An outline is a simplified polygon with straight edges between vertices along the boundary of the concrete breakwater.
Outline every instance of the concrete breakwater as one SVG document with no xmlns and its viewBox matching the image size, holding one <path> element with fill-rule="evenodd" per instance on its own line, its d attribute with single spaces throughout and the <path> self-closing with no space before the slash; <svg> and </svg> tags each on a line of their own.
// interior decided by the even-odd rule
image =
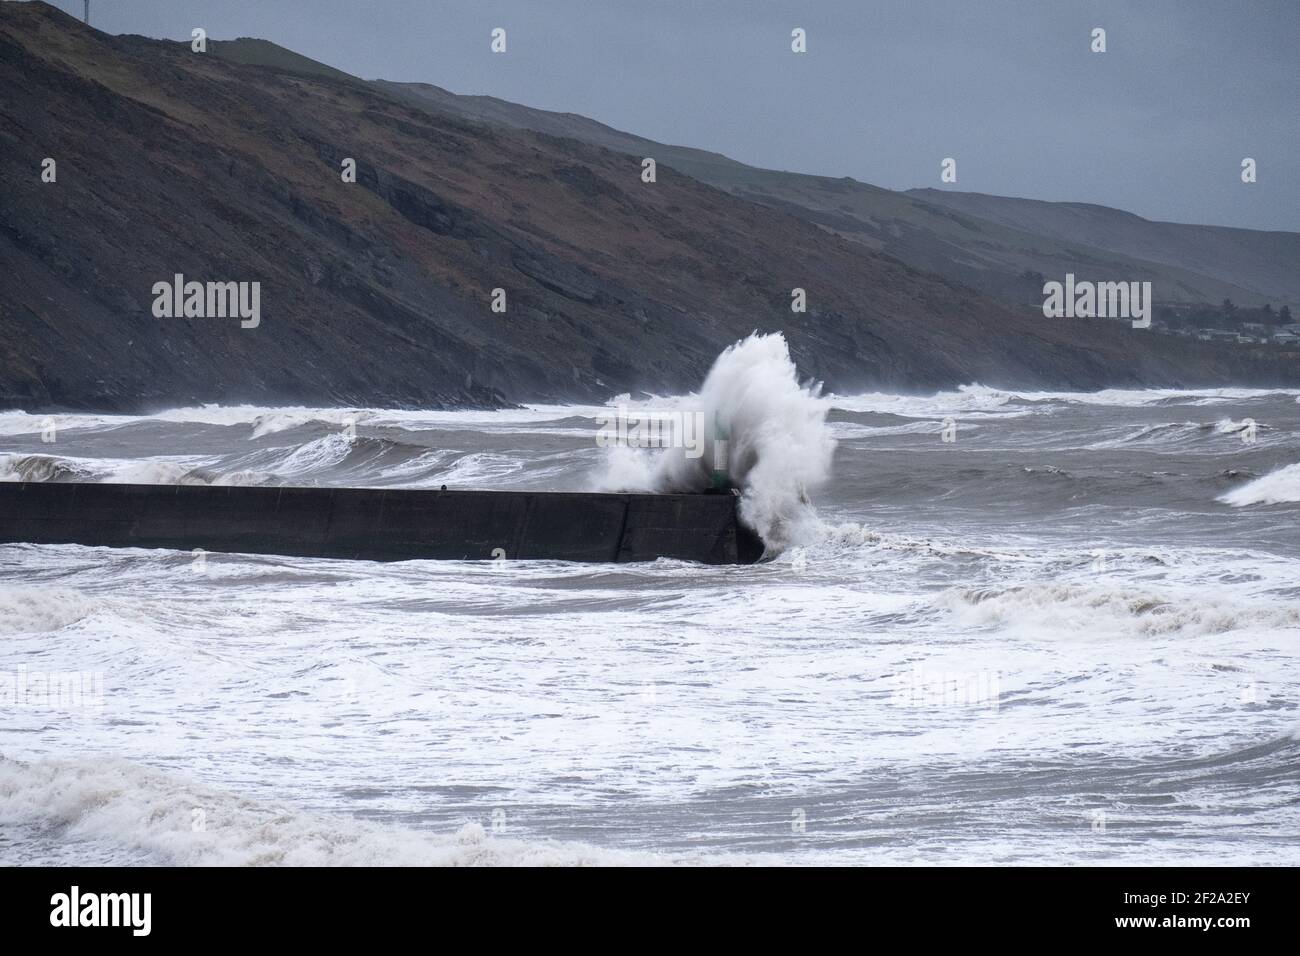
<svg viewBox="0 0 1300 956">
<path fill-rule="evenodd" d="M 151 548 L 373 560 L 448 559 L 459 560 L 540 559 L 597 562 L 636 562 L 664 557 L 713 564 L 752 563 L 762 556 L 763 542 L 739 521 L 735 495 L 565 493 L 455 490 L 395 490 L 358 488 L 108 484 L 104 483 L 0 482 L 0 542 Z"/>
</svg>

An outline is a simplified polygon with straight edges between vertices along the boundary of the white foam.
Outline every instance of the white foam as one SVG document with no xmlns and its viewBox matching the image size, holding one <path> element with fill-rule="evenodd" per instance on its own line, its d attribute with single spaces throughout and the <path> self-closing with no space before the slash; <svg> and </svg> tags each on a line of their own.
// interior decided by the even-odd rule
<svg viewBox="0 0 1300 956">
<path fill-rule="evenodd" d="M 830 400 L 835 408 L 851 412 L 889 414 L 913 418 L 972 417 L 1017 417 L 1031 414 L 1028 410 L 1010 410 L 1003 407 L 1019 396 L 1013 393 L 976 384 L 960 386 L 956 391 L 941 391 L 928 396 L 880 392 L 863 393 L 852 395 L 831 395 Z"/>
<path fill-rule="evenodd" d="M 619 853 L 533 839 L 582 829 L 593 840 L 693 853 L 692 846 L 773 849 L 784 862 L 813 862 L 819 845 L 862 862 L 1044 859 L 1059 862 L 1297 857 L 1286 813 L 1297 791 L 1272 755 L 1248 772 L 1178 791 L 1179 803 L 1151 810 L 1152 830 L 1118 850 L 1069 818 L 1074 792 L 979 784 L 990 768 L 1100 766 L 1241 753 L 1292 731 L 1298 621 L 1300 564 L 1281 523 L 1236 512 L 1161 512 L 1103 496 L 1082 497 L 1047 521 L 1004 522 L 953 494 L 941 511 L 922 482 L 913 512 L 869 501 L 882 461 L 864 453 L 836 463 L 835 502 L 822 512 L 845 523 L 778 561 L 742 568 L 663 561 L 634 565 L 570 565 L 554 562 L 369 562 L 211 554 L 201 572 L 188 552 L 22 545 L 0 545 L 0 587 L 21 582 L 0 605 L 0 673 L 103 673 L 103 706 L 72 712 L 31 705 L 0 720 L 0 752 L 27 763 L 0 772 L 0 862 L 270 863 L 612 861 Z M 505 482 L 551 480 L 544 469 L 566 465 L 569 482 L 604 454 L 592 441 L 517 442 L 499 435 L 531 426 L 489 413 L 441 413 L 458 422 L 414 427 L 466 429 L 404 445 L 359 416 L 359 441 L 312 444 L 333 430 L 332 410 L 250 442 L 255 414 L 240 412 L 232 429 L 138 422 L 97 442 L 42 445 L 34 435 L 9 450 L 118 455 L 203 451 L 199 475 L 269 474 L 304 445 L 347 458 L 309 477 L 366 484 L 379 475 L 423 480 L 470 453 L 525 461 Z M 1241 440 L 1214 420 L 1250 410 L 1092 409 L 1086 400 L 1026 405 L 992 392 L 967 397 L 989 440 L 1022 430 L 997 414 L 1051 416 L 1054 426 L 1023 430 L 1033 440 L 1082 442 L 1131 434 L 1140 451 L 1243 450 Z M 899 681 L 969 673 L 998 676 L 997 707 L 900 701 Z M 804 801 L 845 787 L 888 790 L 912 774 L 924 799 L 903 805 L 849 801 L 832 812 L 867 821 L 881 841 L 821 826 L 833 808 Z M 758 821 L 744 793 L 797 797 L 809 809 L 809 841 L 790 839 L 788 814 Z M 831 436 L 934 433 L 939 405 L 927 417 L 854 419 Z M 539 410 L 536 431 L 564 435 L 585 424 L 575 407 Z M 1259 418 L 1275 448 L 1294 438 L 1294 421 L 1271 413 Z M 888 817 L 915 812 L 930 822 L 891 839 Z M 1246 851 L 1222 822 L 1250 821 L 1258 837 Z M 481 830 L 497 801 L 511 813 L 504 835 Z M 118 459 L 56 459 L 106 477 Z M 950 839 L 953 814 L 981 817 L 961 842 Z M 1191 478 L 1202 489 L 1224 465 L 1187 468 Z M 355 822 L 353 813 L 399 822 L 400 828 Z M 207 831 L 192 832 L 194 808 L 206 809 Z M 1042 471 L 1054 455 L 1013 460 Z M 467 461 L 485 482 L 492 459 Z"/>
<path fill-rule="evenodd" d="M 425 479 L 422 483 L 429 485 L 444 483 L 464 486 L 491 482 L 522 471 L 524 463 L 520 458 L 483 452 L 463 455 L 455 460 L 450 467 Z"/>
<path fill-rule="evenodd" d="M 195 468 L 207 460 L 202 458 L 176 458 L 168 459 L 156 458 L 124 461 L 103 462 L 109 466 L 107 473 L 98 480 L 113 483 L 140 484 L 208 484 L 204 478 L 193 473 Z"/>
<path fill-rule="evenodd" d="M 41 433 L 51 424 L 55 426 L 55 435 L 60 431 L 88 428 L 99 428 L 114 427 L 137 420 L 132 416 L 98 415 L 59 413 L 51 414 L 33 414 L 22 411 L 0 411 L 0 435 L 9 436 Z"/>
<path fill-rule="evenodd" d="M 69 480 L 140 484 L 206 484 L 206 478 L 194 473 L 196 468 L 211 460 L 196 456 L 176 456 L 139 459 L 83 458 L 69 456 L 25 455 L 12 454 L 0 456 L 0 480 L 36 482 Z"/>
<path fill-rule="evenodd" d="M 920 434 L 938 434 L 942 432 L 942 423 L 926 420 L 924 421 L 914 421 L 899 425 L 879 426 L 870 426 L 847 422 L 832 422 L 830 426 L 837 441 Z M 970 423 L 964 426 L 967 433 L 983 426 L 978 424 Z"/>
<path fill-rule="evenodd" d="M 882 392 L 831 396 L 834 407 L 848 411 L 884 413 L 913 418 L 1016 417 L 1032 414 L 1032 410 L 1006 407 L 1012 403 L 1056 403 L 1099 406 L 1140 407 L 1163 402 L 1200 406 L 1253 400 L 1275 395 L 1296 395 L 1300 402 L 1300 390 L 1228 388 L 1192 390 L 1168 389 L 1106 389 L 1090 392 L 1019 391 L 994 388 L 978 384 L 969 384 L 952 391 L 942 391 L 929 395 L 908 395 Z"/>
<path fill-rule="evenodd" d="M 318 472 L 339 464 L 346 459 L 352 448 L 354 439 L 344 432 L 340 431 L 315 439 L 295 448 L 279 463 L 271 469 L 277 475 L 292 476 Z"/>
<path fill-rule="evenodd" d="M 348 423 L 415 430 L 434 428 L 466 428 L 478 430 L 529 431 L 525 426 L 570 418 L 594 418 L 607 410 L 603 406 L 531 404 L 517 408 L 490 410 L 418 410 L 365 407 L 318 408 L 314 407 L 205 404 L 165 410 L 147 415 L 63 413 L 35 414 L 19 411 L 0 411 L 0 436 L 38 434 L 51 422 L 60 430 L 103 429 L 150 422 L 250 427 L 253 439 L 311 423 L 338 429 Z M 1007 407 L 1010 403 L 1037 402 L 1138 407 L 1170 400 L 1190 405 L 1211 405 L 1277 396 L 1293 396 L 1300 404 L 1300 389 L 1106 389 L 1093 392 L 1059 392 L 1000 389 L 975 383 L 925 396 L 880 392 L 829 396 L 834 407 L 849 411 L 890 413 L 906 417 L 1015 417 L 1033 413 L 1029 410 Z M 632 404 L 628 395 L 611 400 Z M 664 399 L 654 398 L 650 402 L 661 406 Z"/>
<path fill-rule="evenodd" d="M 451 834 L 369 823 L 350 818 L 314 814 L 241 797 L 180 775 L 113 758 L 92 758 L 77 760 L 43 759 L 25 763 L 0 759 L 0 824 L 58 831 L 60 841 L 85 842 L 129 860 L 139 860 L 141 851 L 155 864 L 218 866 L 278 865 L 301 866 L 423 866 L 654 865 L 669 862 L 658 855 L 602 849 L 581 844 L 491 836 L 479 822 L 468 822 Z"/>
<path fill-rule="evenodd" d="M 1288 629 L 1300 627 L 1300 607 L 1292 603 L 1239 603 L 1223 595 L 1201 598 L 1192 593 L 1133 585 L 1087 584 L 1058 581 L 989 589 L 952 589 L 943 593 L 940 603 L 954 612 L 964 624 L 995 625 L 1036 635 L 1081 633 L 1096 636 L 1189 635 L 1221 634 L 1245 628 Z"/>
<path fill-rule="evenodd" d="M 251 426 L 254 438 L 310 424 L 340 429 L 348 424 L 416 430 L 459 427 L 489 430 L 502 426 L 547 422 L 570 417 L 593 417 L 601 412 L 600 407 L 584 405 L 527 405 L 519 408 L 488 410 L 418 410 L 357 407 L 320 408 L 301 406 L 264 406 L 248 405 L 228 406 L 210 405 L 172 409 L 152 415 L 116 420 Z"/>
<path fill-rule="evenodd" d="M 1218 500 L 1224 503 L 1237 507 L 1261 504 L 1272 504 L 1300 502 L 1300 464 L 1293 464 L 1254 480 L 1243 486 L 1221 495 Z"/>
<path fill-rule="evenodd" d="M 96 610 L 99 604 L 76 589 L 51 586 L 25 586 L 5 584 L 0 586 L 0 635 L 35 634 L 55 631 L 84 619 Z"/>
<path fill-rule="evenodd" d="M 63 480 L 92 480 L 94 473 L 85 463 L 76 460 L 47 455 L 0 454 L 0 481 L 29 482 L 37 482 Z"/>
</svg>

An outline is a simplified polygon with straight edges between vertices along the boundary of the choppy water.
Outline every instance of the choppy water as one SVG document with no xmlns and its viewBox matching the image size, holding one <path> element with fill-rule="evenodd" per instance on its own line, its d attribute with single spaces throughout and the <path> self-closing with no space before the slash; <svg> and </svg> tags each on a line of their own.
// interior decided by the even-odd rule
<svg viewBox="0 0 1300 956">
<path fill-rule="evenodd" d="M 0 863 L 841 862 L 888 863 L 1300 863 L 1300 639 L 1300 405 L 1295 392 L 1153 391 L 1023 395 L 973 387 L 930 397 L 870 395 L 834 399 L 835 476 L 815 501 L 825 527 L 805 545 L 755 567 L 565 565 L 545 562 L 354 562 L 70 547 L 0 545 L 0 672 L 23 691 L 3 702 L 0 751 Z M 571 489 L 590 488 L 603 468 L 590 407 L 542 407 L 490 414 L 242 408 L 187 409 L 150 417 L 57 415 L 44 443 L 45 417 L 0 413 L 0 477 L 15 480 L 183 481 Z M 81 701 L 38 691 L 43 674 L 87 674 Z"/>
</svg>

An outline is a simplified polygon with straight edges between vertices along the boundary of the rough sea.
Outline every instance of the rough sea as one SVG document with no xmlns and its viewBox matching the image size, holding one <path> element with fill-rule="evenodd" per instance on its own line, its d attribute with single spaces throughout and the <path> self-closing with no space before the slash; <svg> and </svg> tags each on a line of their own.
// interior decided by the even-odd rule
<svg viewBox="0 0 1300 956">
<path fill-rule="evenodd" d="M 829 473 L 808 495 L 816 516 L 778 556 L 755 566 L 591 565 L 520 561 L 378 563 L 67 546 L 0 545 L 0 864 L 529 864 L 533 863 L 1178 864 L 1300 864 L 1300 392 L 1239 389 L 1021 393 L 971 386 L 930 396 L 879 394 L 829 396 L 824 427 L 836 443 Z M 490 413 L 208 406 L 145 416 L 0 413 L 1 479 L 574 490 L 602 487 L 611 454 L 595 442 L 598 406 L 536 406 Z"/>
</svg>

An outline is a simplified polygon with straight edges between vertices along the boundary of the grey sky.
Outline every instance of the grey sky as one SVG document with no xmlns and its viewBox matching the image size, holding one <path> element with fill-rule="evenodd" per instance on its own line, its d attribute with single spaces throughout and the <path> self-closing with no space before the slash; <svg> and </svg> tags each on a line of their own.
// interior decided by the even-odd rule
<svg viewBox="0 0 1300 956">
<path fill-rule="evenodd" d="M 92 24 L 111 32 L 183 39 L 198 25 L 216 39 L 259 36 L 363 77 L 430 82 L 459 93 L 485 93 L 537 107 L 579 113 L 654 139 L 715 150 L 755 165 L 858 179 L 886 187 L 939 186 L 940 159 L 956 157 L 960 190 L 1045 199 L 1097 202 L 1157 219 L 1300 231 L 1300 0 L 578 0 L 92 0 Z M 498 25 L 508 30 L 508 53 L 490 53 L 489 32 Z M 808 30 L 808 54 L 790 52 L 790 30 L 798 25 Z M 1258 183 L 1242 184 L 1239 165 L 1246 155 L 1258 160 Z M 1105 27 L 1109 51 L 1090 53 L 1090 30 Z M 82 0 L 59 0 L 57 5 L 80 16 Z"/>
</svg>

